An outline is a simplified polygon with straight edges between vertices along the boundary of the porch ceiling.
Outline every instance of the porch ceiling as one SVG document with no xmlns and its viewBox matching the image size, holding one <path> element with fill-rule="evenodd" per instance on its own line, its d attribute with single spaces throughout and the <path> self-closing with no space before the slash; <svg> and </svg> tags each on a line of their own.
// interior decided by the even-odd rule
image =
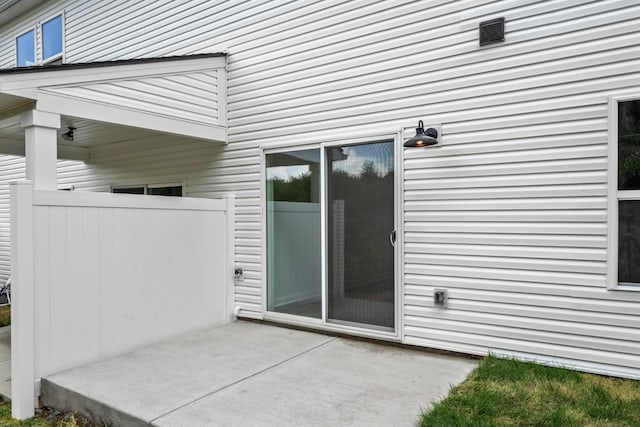
<svg viewBox="0 0 640 427">
<path fill-rule="evenodd" d="M 67 131 L 68 127 L 72 127 L 76 128 L 73 141 L 65 141 L 60 135 L 58 140 L 58 145 L 72 147 L 81 147 L 88 148 L 96 146 L 151 137 L 162 133 L 153 131 L 91 120 L 67 116 L 61 116 L 61 128 L 59 134 L 61 135 Z M 21 143 L 24 139 L 24 130 L 20 125 L 20 116 L 17 115 L 0 121 L 0 140 L 7 139 L 14 140 Z"/>
<path fill-rule="evenodd" d="M 58 157 L 67 159 L 88 160 L 88 149 L 98 146 L 127 141 L 147 138 L 163 134 L 160 132 L 85 119 L 62 115 L 61 120 L 61 127 L 58 133 Z M 24 130 L 21 126 L 21 118 L 18 114 L 0 119 L 0 154 L 24 155 Z M 60 136 L 67 131 L 68 126 L 76 128 L 73 141 L 66 141 Z"/>
<path fill-rule="evenodd" d="M 0 94 L 0 116 L 4 112 L 14 110 L 12 109 L 18 108 L 22 106 L 31 104 L 31 100 L 21 97 L 11 95 L 7 94 Z"/>
</svg>

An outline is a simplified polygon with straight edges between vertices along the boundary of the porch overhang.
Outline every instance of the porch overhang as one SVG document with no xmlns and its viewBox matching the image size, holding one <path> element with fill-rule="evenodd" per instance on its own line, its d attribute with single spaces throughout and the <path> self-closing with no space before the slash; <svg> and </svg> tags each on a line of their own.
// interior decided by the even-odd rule
<svg viewBox="0 0 640 427">
<path fill-rule="evenodd" d="M 16 138 L 20 119 L 13 119 L 25 111 L 32 109 L 61 116 L 63 125 L 78 120 L 141 130 L 225 143 L 227 139 L 226 104 L 226 54 L 221 53 L 187 56 L 31 67 L 0 70 L 0 121 L 5 121 L 0 127 L 0 143 L 8 148 L 23 138 Z"/>
</svg>

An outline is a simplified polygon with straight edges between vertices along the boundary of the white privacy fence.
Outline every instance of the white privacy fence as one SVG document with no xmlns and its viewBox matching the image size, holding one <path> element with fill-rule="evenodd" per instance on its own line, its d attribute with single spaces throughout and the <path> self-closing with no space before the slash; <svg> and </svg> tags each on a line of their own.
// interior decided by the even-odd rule
<svg viewBox="0 0 640 427">
<path fill-rule="evenodd" d="M 12 311 L 12 391 L 14 417 L 23 418 L 33 413 L 34 397 L 39 394 L 39 379 L 48 374 L 98 360 L 186 332 L 226 323 L 232 318 L 233 296 L 233 253 L 234 201 L 232 197 L 223 200 L 125 195 L 101 193 L 33 190 L 30 181 L 11 184 L 13 306 Z"/>
</svg>

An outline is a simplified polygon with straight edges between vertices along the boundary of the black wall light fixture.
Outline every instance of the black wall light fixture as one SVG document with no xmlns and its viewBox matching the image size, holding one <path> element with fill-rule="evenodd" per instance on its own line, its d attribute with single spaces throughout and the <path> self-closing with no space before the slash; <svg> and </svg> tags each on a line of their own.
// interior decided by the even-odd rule
<svg viewBox="0 0 640 427">
<path fill-rule="evenodd" d="M 438 134 L 437 130 L 433 128 L 424 129 L 424 125 L 422 120 L 420 120 L 416 129 L 416 134 L 415 136 L 404 141 L 403 146 L 406 147 L 423 147 L 430 146 L 438 144 L 437 138 Z"/>
<path fill-rule="evenodd" d="M 67 132 L 63 133 L 60 135 L 63 140 L 68 141 L 74 141 L 74 131 L 77 129 L 74 127 L 68 127 L 67 130 L 68 128 Z"/>
</svg>

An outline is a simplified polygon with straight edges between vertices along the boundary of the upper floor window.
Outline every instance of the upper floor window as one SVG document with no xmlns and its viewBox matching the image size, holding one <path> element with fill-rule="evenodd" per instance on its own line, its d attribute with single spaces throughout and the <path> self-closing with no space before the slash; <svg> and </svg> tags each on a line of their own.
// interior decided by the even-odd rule
<svg viewBox="0 0 640 427">
<path fill-rule="evenodd" d="M 42 24 L 41 30 L 42 32 L 42 60 L 45 62 L 54 58 L 62 55 L 63 49 L 63 36 L 62 15 L 59 15 Z"/>
<path fill-rule="evenodd" d="M 33 29 L 21 34 L 16 37 L 16 65 L 19 67 L 31 66 L 46 63 L 50 63 L 57 60 L 62 61 L 62 57 L 64 52 L 64 30 L 63 15 L 59 14 L 45 21 L 38 25 Z"/>
<path fill-rule="evenodd" d="M 17 37 L 16 41 L 17 55 L 17 66 L 19 67 L 30 66 L 35 65 L 35 30 L 31 30 Z"/>
<path fill-rule="evenodd" d="M 611 112 L 612 123 L 610 147 L 610 224 L 610 274 L 613 287 L 640 287 L 640 96 L 636 99 L 630 98 L 620 98 L 612 99 Z"/>
</svg>

